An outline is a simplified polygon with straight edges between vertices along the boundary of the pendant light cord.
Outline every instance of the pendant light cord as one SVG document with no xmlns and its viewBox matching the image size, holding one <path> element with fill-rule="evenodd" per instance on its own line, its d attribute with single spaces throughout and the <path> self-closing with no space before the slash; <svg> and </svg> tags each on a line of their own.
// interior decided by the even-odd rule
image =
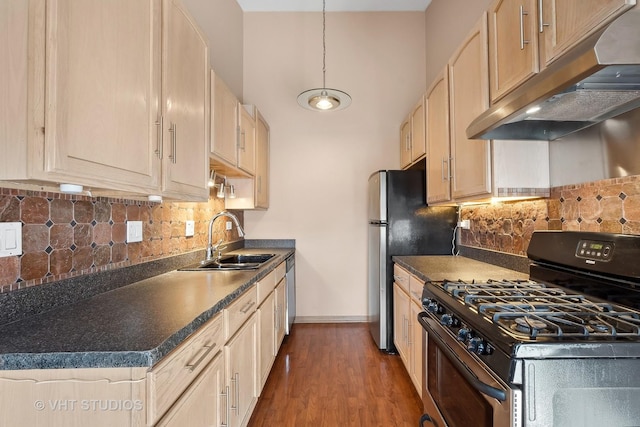
<svg viewBox="0 0 640 427">
<path fill-rule="evenodd" d="M 323 0 L 323 20 L 322 24 L 323 32 L 323 89 L 326 88 L 326 0 Z"/>
</svg>

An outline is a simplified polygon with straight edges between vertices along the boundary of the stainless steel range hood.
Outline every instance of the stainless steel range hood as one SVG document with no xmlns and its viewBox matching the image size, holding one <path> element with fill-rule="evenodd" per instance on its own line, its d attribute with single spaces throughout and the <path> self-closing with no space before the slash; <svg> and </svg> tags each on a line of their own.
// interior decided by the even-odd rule
<svg viewBox="0 0 640 427">
<path fill-rule="evenodd" d="M 605 30 L 587 40 L 529 80 L 520 87 L 500 100 L 470 124 L 466 132 L 469 138 L 478 139 L 554 140 L 628 111 L 640 107 L 640 8 L 634 8 L 613 21 Z"/>
</svg>

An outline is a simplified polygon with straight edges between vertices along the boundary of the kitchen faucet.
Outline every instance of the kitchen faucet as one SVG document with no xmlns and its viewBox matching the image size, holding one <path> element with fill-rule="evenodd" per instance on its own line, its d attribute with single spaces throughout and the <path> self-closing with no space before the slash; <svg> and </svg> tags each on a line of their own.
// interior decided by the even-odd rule
<svg viewBox="0 0 640 427">
<path fill-rule="evenodd" d="M 213 225 L 216 220 L 217 219 L 222 216 L 226 216 L 232 219 L 236 226 L 239 237 L 244 237 L 245 234 L 241 226 L 237 217 L 233 214 L 227 211 L 222 211 L 215 215 L 211 220 L 209 224 L 208 235 L 208 240 L 206 256 L 206 261 L 209 261 L 213 259 L 214 253 L 220 246 L 223 241 L 222 239 L 215 245 L 215 250 L 212 243 Z"/>
</svg>

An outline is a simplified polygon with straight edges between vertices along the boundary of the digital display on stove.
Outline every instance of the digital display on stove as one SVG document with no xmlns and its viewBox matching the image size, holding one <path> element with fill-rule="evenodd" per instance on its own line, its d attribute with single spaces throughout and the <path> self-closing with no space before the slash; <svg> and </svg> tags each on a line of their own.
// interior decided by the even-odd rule
<svg viewBox="0 0 640 427">
<path fill-rule="evenodd" d="M 580 240 L 577 247 L 575 255 L 580 258 L 584 258 L 592 260 L 605 261 L 610 261 L 613 253 L 613 248 L 614 246 L 612 242 L 608 242 L 585 240 Z"/>
</svg>

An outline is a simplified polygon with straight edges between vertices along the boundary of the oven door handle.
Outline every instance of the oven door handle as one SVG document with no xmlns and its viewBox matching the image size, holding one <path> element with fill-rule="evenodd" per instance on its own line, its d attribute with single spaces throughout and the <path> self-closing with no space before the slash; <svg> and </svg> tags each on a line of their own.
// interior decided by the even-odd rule
<svg viewBox="0 0 640 427">
<path fill-rule="evenodd" d="M 455 353 L 443 339 L 434 331 L 429 328 L 430 332 L 430 336 L 436 340 L 440 346 L 441 350 L 447 353 L 451 362 L 455 365 L 458 370 L 473 387 L 480 392 L 488 396 L 496 399 L 502 402 L 506 401 L 506 395 L 505 391 L 486 384 L 476 377 L 470 369 L 461 361 L 460 361 Z M 419 320 L 423 327 L 428 328 L 425 321 L 419 317 Z"/>
</svg>

